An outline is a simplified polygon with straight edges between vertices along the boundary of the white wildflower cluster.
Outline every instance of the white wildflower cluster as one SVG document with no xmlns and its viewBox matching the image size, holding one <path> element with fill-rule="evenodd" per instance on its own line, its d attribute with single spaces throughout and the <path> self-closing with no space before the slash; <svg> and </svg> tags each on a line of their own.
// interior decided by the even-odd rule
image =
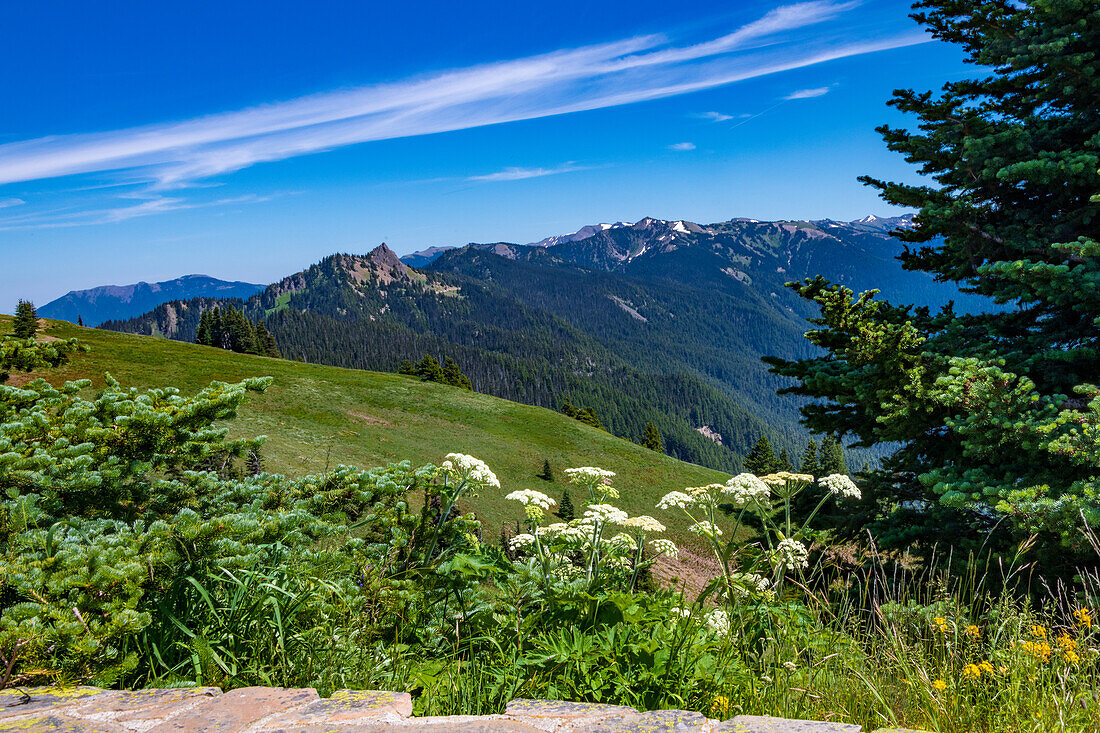
<svg viewBox="0 0 1100 733">
<path fill-rule="evenodd" d="M 569 478 L 572 483 L 580 483 L 597 482 L 612 478 L 616 476 L 614 472 L 596 467 L 581 467 L 565 469 L 564 472 Z"/>
<path fill-rule="evenodd" d="M 825 488 L 837 498 L 841 498 L 858 500 L 862 497 L 859 487 L 852 481 L 850 477 L 844 474 L 831 474 L 819 480 L 819 485 Z"/>
<path fill-rule="evenodd" d="M 539 491 L 528 489 L 524 489 L 511 492 L 505 498 L 508 500 L 517 501 L 525 505 L 536 506 L 544 510 L 548 510 L 557 503 L 554 499 Z"/>
<path fill-rule="evenodd" d="M 666 555 L 673 557 L 677 555 L 679 551 L 678 547 L 673 541 L 666 539 L 656 539 L 649 543 L 655 555 Z"/>
<path fill-rule="evenodd" d="M 814 477 L 809 474 L 803 474 L 784 471 L 771 474 L 761 477 L 761 481 L 772 487 L 783 487 L 790 484 L 799 485 L 804 485 L 814 482 Z"/>
<path fill-rule="evenodd" d="M 586 507 L 584 513 L 583 517 L 591 522 L 595 522 L 615 524 L 620 524 L 628 518 L 628 514 L 624 511 L 619 509 L 613 505 L 607 504 L 591 504 Z"/>
<path fill-rule="evenodd" d="M 797 540 L 788 538 L 779 542 L 773 554 L 773 563 L 776 568 L 784 568 L 791 570 L 808 567 L 808 551 L 805 545 Z"/>
<path fill-rule="evenodd" d="M 534 535 L 527 533 L 523 533 L 515 536 L 509 542 L 509 546 L 512 551 L 522 550 L 534 545 L 535 541 Z"/>
<path fill-rule="evenodd" d="M 688 494 L 678 491 L 673 491 L 666 494 L 657 504 L 657 508 L 665 510 L 675 508 L 686 509 L 695 504 L 695 499 Z"/>
<path fill-rule="evenodd" d="M 731 575 L 732 587 L 732 594 L 738 598 L 745 598 L 754 595 L 761 595 L 765 593 L 769 590 L 769 581 L 765 578 L 755 573 L 734 573 Z"/>
<path fill-rule="evenodd" d="M 637 517 L 629 518 L 619 523 L 621 526 L 638 530 L 645 534 L 652 533 L 663 533 L 667 527 L 649 515 L 642 515 Z"/>
<path fill-rule="evenodd" d="M 695 523 L 689 527 L 689 531 L 709 537 L 719 537 L 723 534 L 721 529 L 711 522 L 705 520 Z"/>
<path fill-rule="evenodd" d="M 730 479 L 722 488 L 722 493 L 728 501 L 738 508 L 742 508 L 754 504 L 762 504 L 770 498 L 770 490 L 768 485 L 758 477 L 750 473 L 743 473 Z"/>
<path fill-rule="evenodd" d="M 472 456 L 458 453 L 449 453 L 446 457 L 442 467 L 448 472 L 456 473 L 472 483 L 495 488 L 500 488 L 499 480 L 484 462 Z"/>
<path fill-rule="evenodd" d="M 687 618 L 691 616 L 690 610 L 685 608 L 679 607 L 674 607 L 670 609 L 670 615 L 677 618 Z"/>
<path fill-rule="evenodd" d="M 635 546 L 635 540 L 629 535 L 624 533 L 620 533 L 612 537 L 604 540 L 605 543 L 621 551 L 631 551 Z"/>
<path fill-rule="evenodd" d="M 709 612 L 705 618 L 706 625 L 712 632 L 719 636 L 724 636 L 728 634 L 730 630 L 730 623 L 729 614 L 725 611 L 720 609 L 716 609 Z"/>
</svg>

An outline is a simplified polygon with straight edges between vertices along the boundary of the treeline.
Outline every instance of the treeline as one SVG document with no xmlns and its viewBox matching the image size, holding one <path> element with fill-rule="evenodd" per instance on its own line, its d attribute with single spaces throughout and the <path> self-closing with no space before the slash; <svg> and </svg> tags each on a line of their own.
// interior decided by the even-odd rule
<svg viewBox="0 0 1100 733">
<path fill-rule="evenodd" d="M 202 311 L 196 333 L 195 343 L 216 347 L 240 353 L 248 353 L 279 358 L 280 354 L 275 339 L 261 321 L 254 322 L 245 317 L 243 313 L 230 305 Z"/>
</svg>

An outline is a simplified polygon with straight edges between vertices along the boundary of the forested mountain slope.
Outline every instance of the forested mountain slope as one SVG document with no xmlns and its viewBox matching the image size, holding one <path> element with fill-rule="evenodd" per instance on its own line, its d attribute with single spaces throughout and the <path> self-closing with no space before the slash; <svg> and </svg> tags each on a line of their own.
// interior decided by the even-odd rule
<svg viewBox="0 0 1100 733">
<path fill-rule="evenodd" d="M 912 225 L 906 218 L 841 222 L 763 222 L 741 219 L 706 226 L 650 219 L 582 230 L 533 245 L 497 243 L 419 253 L 412 260 L 426 265 L 413 270 L 384 245 L 363 256 L 334 255 L 271 286 L 247 301 L 235 301 L 252 320 L 263 320 L 285 356 L 324 364 L 391 371 L 405 358 L 415 361 L 424 354 L 454 357 L 479 391 L 556 410 L 565 401 L 594 409 L 611 433 L 637 440 L 649 420 L 658 426 L 670 456 L 731 471 L 760 434 L 769 433 L 777 449 L 799 454 L 806 438 L 798 423 L 798 400 L 775 395 L 782 383 L 759 360 L 767 354 L 797 359 L 810 353 L 804 338 L 808 306 L 782 286 L 786 281 L 819 274 L 860 289 L 880 286 L 896 299 L 937 306 L 960 294 L 918 273 L 905 273 L 894 258 L 902 245 L 883 231 Z M 210 299 L 166 303 L 139 319 L 105 324 L 107 328 L 192 340 L 201 312 L 218 304 Z"/>
</svg>

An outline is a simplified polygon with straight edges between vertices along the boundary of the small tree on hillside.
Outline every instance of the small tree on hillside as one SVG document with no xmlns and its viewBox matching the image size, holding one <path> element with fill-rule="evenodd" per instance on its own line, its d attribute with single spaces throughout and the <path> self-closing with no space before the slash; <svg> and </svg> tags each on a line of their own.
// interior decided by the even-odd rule
<svg viewBox="0 0 1100 733">
<path fill-rule="evenodd" d="M 743 465 L 746 472 L 761 476 L 773 473 L 778 469 L 778 461 L 766 435 L 762 435 L 750 450 L 744 461 Z"/>
<path fill-rule="evenodd" d="M 397 373 L 404 375 L 414 375 L 416 372 L 414 365 L 408 358 L 404 358 L 400 364 Z"/>
<path fill-rule="evenodd" d="M 550 482 L 554 482 L 554 476 L 550 465 L 547 458 L 544 462 L 541 472 L 537 474 L 537 477 L 545 481 Z"/>
<path fill-rule="evenodd" d="M 782 449 L 777 460 L 777 469 L 780 471 L 784 471 L 789 472 L 793 471 L 793 465 L 790 460 L 789 455 L 786 449 Z"/>
<path fill-rule="evenodd" d="M 643 433 L 642 446 L 657 452 L 663 452 L 664 448 L 660 433 L 653 422 L 647 422 Z"/>
<path fill-rule="evenodd" d="M 19 338 L 32 338 L 36 335 L 38 324 L 37 322 L 38 318 L 35 306 L 29 301 L 20 299 L 18 302 L 13 322 L 14 335 Z"/>
<path fill-rule="evenodd" d="M 416 365 L 416 373 L 424 381 L 444 382 L 444 376 L 442 368 L 436 359 L 430 355 L 425 355 Z"/>
<path fill-rule="evenodd" d="M 575 519 L 575 508 L 570 496 L 568 489 L 564 489 L 556 515 L 563 521 L 568 522 Z"/>
<path fill-rule="evenodd" d="M 463 373 L 455 360 L 449 356 L 446 357 L 442 368 L 443 374 L 443 381 L 447 384 L 469 390 L 473 389 L 471 380 Z"/>
</svg>

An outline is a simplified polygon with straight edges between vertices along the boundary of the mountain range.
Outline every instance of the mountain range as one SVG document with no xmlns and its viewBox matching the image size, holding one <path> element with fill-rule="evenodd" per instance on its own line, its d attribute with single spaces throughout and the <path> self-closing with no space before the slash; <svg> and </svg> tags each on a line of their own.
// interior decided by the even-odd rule
<svg viewBox="0 0 1100 733">
<path fill-rule="evenodd" d="M 90 326 L 97 326 L 108 320 L 131 318 L 142 314 L 162 303 L 174 300 L 198 297 L 217 298 L 247 298 L 262 290 L 265 286 L 245 282 L 221 280 L 204 275 L 187 275 L 168 281 L 152 283 L 143 282 L 122 286 L 105 286 L 73 291 L 38 308 L 39 316 L 75 322 L 79 320 Z"/>
<path fill-rule="evenodd" d="M 921 273 L 904 271 L 895 258 L 905 246 L 888 233 L 913 226 L 911 217 L 867 218 L 851 222 L 731 220 L 708 225 L 646 218 L 634 223 L 600 224 L 526 245 L 500 242 L 436 248 L 399 258 L 384 244 L 365 255 L 336 254 L 245 299 L 230 301 L 206 296 L 164 303 L 141 317 L 105 323 L 104 328 L 192 340 L 201 311 L 230 302 L 267 326 L 285 356 L 311 362 L 385 371 L 426 354 L 453 356 L 480 392 L 556 409 L 565 401 L 594 409 L 610 432 L 637 440 L 646 422 L 657 424 L 670 455 L 723 470 L 733 470 L 757 436 L 767 432 L 779 449 L 800 453 L 807 437 L 798 423 L 798 400 L 775 395 L 782 383 L 759 359 L 766 354 L 794 358 L 812 353 L 803 335 L 813 310 L 783 283 L 819 274 L 858 290 L 878 288 L 891 300 L 938 308 L 952 299 L 968 310 L 985 304 Z"/>
</svg>

